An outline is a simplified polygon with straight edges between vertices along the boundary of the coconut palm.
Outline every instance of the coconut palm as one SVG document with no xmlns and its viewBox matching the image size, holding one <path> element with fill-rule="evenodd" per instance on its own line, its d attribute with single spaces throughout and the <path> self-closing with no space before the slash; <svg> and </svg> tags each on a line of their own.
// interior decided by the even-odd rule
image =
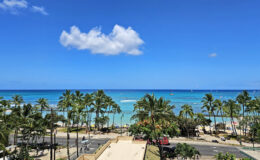
<svg viewBox="0 0 260 160">
<path fill-rule="evenodd" d="M 112 129 L 115 125 L 114 123 L 115 115 L 116 114 L 118 114 L 122 112 L 120 106 L 117 104 L 115 102 L 112 106 L 113 118 L 113 123 L 112 121 L 113 125 L 112 123 Z"/>
<path fill-rule="evenodd" d="M 162 150 L 161 146 L 159 142 L 159 137 L 164 133 L 171 134 L 171 137 L 173 132 L 171 129 L 175 128 L 173 126 L 177 126 L 175 124 L 171 127 L 168 125 L 172 124 L 170 122 L 173 115 L 173 110 L 174 106 L 170 105 L 170 101 L 164 100 L 162 97 L 158 99 L 153 95 L 155 94 L 149 95 L 151 94 L 146 94 L 145 96 L 138 101 L 137 101 L 135 106 L 135 110 L 134 110 L 136 114 L 133 117 L 139 120 L 140 120 L 140 117 L 145 119 L 144 120 L 144 121 L 139 123 L 149 124 L 147 125 L 149 126 L 146 131 L 146 133 L 148 138 L 152 138 L 156 139 L 157 143 L 159 146 L 160 155 L 162 158 Z M 140 111 L 143 111 L 143 114 L 140 114 Z"/>
<path fill-rule="evenodd" d="M 99 129 L 98 130 L 100 129 L 100 122 L 102 118 L 100 118 L 100 114 L 102 114 L 102 117 L 105 112 L 107 106 L 106 103 L 106 96 L 103 90 L 99 90 L 95 92 L 94 91 L 93 96 L 94 104 L 92 110 L 90 110 L 96 113 L 95 122 L 95 127 Z"/>
<path fill-rule="evenodd" d="M 215 99 L 212 104 L 211 111 L 212 114 L 214 118 L 214 124 L 215 134 L 217 134 L 216 121 L 216 116 L 218 116 L 218 109 L 222 107 L 219 107 L 223 105 L 222 104 L 221 100 L 217 99 Z"/>
<path fill-rule="evenodd" d="M 66 90 L 64 94 L 63 92 L 63 95 L 58 99 L 60 99 L 59 101 L 59 105 L 63 107 L 61 108 L 66 108 L 67 112 L 67 120 L 66 124 L 67 130 L 67 156 L 69 160 L 70 160 L 69 146 L 69 142 L 70 134 L 69 135 L 70 129 L 70 125 L 71 117 L 70 112 L 72 105 L 72 95 L 70 90 Z"/>
<path fill-rule="evenodd" d="M 19 107 L 23 102 L 24 104 L 24 101 L 22 97 L 23 96 L 17 95 L 16 95 L 12 97 L 12 103 L 16 106 L 14 107 Z"/>
<path fill-rule="evenodd" d="M 210 92 L 209 94 L 205 94 L 205 96 L 203 98 L 202 103 L 203 101 L 203 106 L 201 107 L 203 110 L 203 112 L 208 112 L 209 118 L 210 120 L 211 118 L 212 104 L 214 100 L 214 98 Z M 210 127 L 210 134 L 211 132 L 211 125 Z"/>
<path fill-rule="evenodd" d="M 219 112 L 222 119 L 222 122 L 224 126 L 224 131 L 225 133 L 226 123 L 224 120 L 224 117 L 223 104 L 221 100 L 219 99 L 217 99 L 213 102 L 216 107 L 217 113 L 218 116 Z"/>
<path fill-rule="evenodd" d="M 184 117 L 183 116 L 184 114 L 187 120 L 188 116 L 189 115 L 192 119 L 194 114 L 193 111 L 192 106 L 191 106 L 187 104 L 183 104 L 185 105 L 181 106 L 182 110 L 180 112 L 180 116 Z"/>
<path fill-rule="evenodd" d="M 106 99 L 106 104 L 108 107 L 107 116 L 108 118 L 107 123 L 107 127 L 109 127 L 109 123 L 110 119 L 109 120 L 109 115 L 111 111 L 111 108 L 115 103 L 111 97 L 107 96 Z"/>
<path fill-rule="evenodd" d="M 90 130 L 91 120 L 91 114 L 90 110 L 92 105 L 94 104 L 93 102 L 93 98 L 92 94 L 90 94 L 86 93 L 83 99 L 83 102 L 85 106 L 85 110 L 87 117 L 87 122 L 86 120 L 87 124 L 86 123 L 88 130 Z"/>
<path fill-rule="evenodd" d="M 130 118 L 132 119 L 136 119 L 138 121 L 143 121 L 148 118 L 148 112 L 146 111 L 144 106 L 146 105 L 146 100 L 145 98 L 141 98 L 141 99 L 137 101 L 134 105 L 134 110 L 135 114 Z"/>
<path fill-rule="evenodd" d="M 192 106 L 191 106 L 187 104 L 186 104 L 181 107 L 182 109 L 180 112 L 180 117 L 183 117 L 184 114 L 186 119 L 185 122 L 185 126 L 187 133 L 187 134 L 189 138 L 189 133 L 190 131 L 188 126 L 190 126 L 186 123 L 188 123 L 188 114 L 192 120 L 193 119 L 193 115 L 194 115 L 193 111 Z"/>
<path fill-rule="evenodd" d="M 3 152 L 3 159 L 5 160 L 6 150 L 6 148 L 5 148 L 8 144 L 8 138 L 9 140 L 8 136 L 9 138 L 10 129 L 8 124 L 10 123 L 7 118 L 6 113 L 7 109 L 10 108 L 10 104 L 11 105 L 9 100 L 3 100 L 2 96 L 1 98 L 0 96 L 0 150 L 4 151 Z"/>
<path fill-rule="evenodd" d="M 8 139 L 10 131 L 9 131 L 4 123 L 2 124 L 0 121 L 0 150 L 3 151 L 3 160 L 5 160 L 6 152 L 7 152 L 6 148 L 8 144 Z"/>
<path fill-rule="evenodd" d="M 49 108 L 48 100 L 44 98 L 40 98 L 35 102 L 37 103 L 36 106 L 39 107 L 40 107 L 41 115 L 43 111 L 44 110 Z"/>
<path fill-rule="evenodd" d="M 235 134 L 236 135 L 237 135 L 236 126 L 235 128 L 234 122 L 234 118 L 238 116 L 241 108 L 240 109 L 240 105 L 238 104 L 233 100 L 229 99 L 229 100 L 224 102 L 224 111 L 225 111 L 228 116 L 229 114 L 230 120 L 231 118 L 231 123 L 232 129 Z"/>
<path fill-rule="evenodd" d="M 77 157 L 79 156 L 78 149 L 78 137 L 79 127 L 79 123 L 80 117 L 83 112 L 84 108 L 85 110 L 84 98 L 83 100 L 84 96 L 83 93 L 79 93 L 81 92 L 77 90 L 76 92 L 75 90 L 75 94 L 72 94 L 72 102 L 73 100 L 72 107 L 72 112 L 75 113 L 76 122 L 77 126 L 77 132 L 76 130 L 77 134 L 76 140 L 77 152 Z"/>
<path fill-rule="evenodd" d="M 157 100 L 156 105 L 156 114 L 155 119 L 156 121 L 161 120 L 170 121 L 174 115 L 173 110 L 175 107 L 175 105 L 171 105 L 169 100 L 165 100 L 165 99 L 161 97 Z"/>
<path fill-rule="evenodd" d="M 242 114 L 244 120 L 245 114 L 245 107 L 247 107 L 251 99 L 251 97 L 249 95 L 248 91 L 244 90 L 243 92 L 238 95 L 236 99 L 238 103 L 242 106 Z M 243 126 L 243 132 L 245 136 L 246 134 L 245 127 L 243 124 L 242 128 Z"/>
<path fill-rule="evenodd" d="M 23 102 L 24 104 L 24 101 L 22 97 L 23 96 L 17 95 L 16 95 L 12 97 L 12 102 L 14 105 L 14 107 L 16 114 L 13 115 L 16 115 L 15 118 L 17 120 L 19 119 L 19 114 L 21 113 L 17 113 L 20 111 L 20 107 Z M 17 139 L 19 126 L 19 123 L 15 126 L 14 141 L 14 145 L 18 144 L 17 143 Z M 15 121 L 18 122 L 20 122 L 19 121 Z"/>
<path fill-rule="evenodd" d="M 162 97 L 158 99 L 153 95 L 155 94 L 149 95 L 151 94 L 146 94 L 145 96 L 138 101 L 136 102 L 134 112 L 136 112 L 136 114 L 135 114 L 131 117 L 140 121 L 147 119 L 150 119 L 152 123 L 153 127 L 156 121 L 164 119 L 167 120 L 173 116 L 173 110 L 175 107 L 174 105 L 170 105 L 170 101 L 163 99 Z"/>
<path fill-rule="evenodd" d="M 11 101 L 9 100 L 0 100 L 0 107 L 2 111 L 3 121 L 4 122 L 6 123 L 7 122 L 6 119 L 6 112 L 9 108 L 10 110 L 11 105 Z"/>
</svg>

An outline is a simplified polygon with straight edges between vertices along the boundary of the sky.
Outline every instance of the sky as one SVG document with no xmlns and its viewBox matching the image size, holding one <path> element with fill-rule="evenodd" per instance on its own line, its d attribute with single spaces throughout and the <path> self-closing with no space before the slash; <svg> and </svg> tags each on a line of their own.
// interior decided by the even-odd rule
<svg viewBox="0 0 260 160">
<path fill-rule="evenodd" d="M 76 0 L 0 0 L 0 89 L 260 89 L 260 4 L 260 0 Z"/>
</svg>

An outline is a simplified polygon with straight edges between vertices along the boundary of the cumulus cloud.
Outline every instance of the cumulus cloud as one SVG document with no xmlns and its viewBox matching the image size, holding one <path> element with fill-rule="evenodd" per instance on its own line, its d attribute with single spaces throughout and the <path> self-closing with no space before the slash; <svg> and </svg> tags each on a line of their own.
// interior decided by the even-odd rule
<svg viewBox="0 0 260 160">
<path fill-rule="evenodd" d="M 27 1 L 23 0 L 3 0 L 0 4 L 0 8 L 7 11 L 9 11 L 11 12 L 9 13 L 16 14 L 18 13 L 18 9 L 22 9 L 22 8 L 24 9 L 28 7 L 28 5 Z"/>
<path fill-rule="evenodd" d="M 32 11 L 34 12 L 38 12 L 44 15 L 48 15 L 48 13 L 46 12 L 44 7 L 34 6 L 32 6 Z"/>
<path fill-rule="evenodd" d="M 217 56 L 217 53 L 212 53 L 208 55 L 210 56 L 208 57 L 212 57 L 213 58 Z"/>
<path fill-rule="evenodd" d="M 12 14 L 18 15 L 20 10 L 23 9 L 31 9 L 31 11 L 40 13 L 44 15 L 48 15 L 49 14 L 45 11 L 44 7 L 34 6 L 29 5 L 27 1 L 25 0 L 2 0 L 4 1 L 0 2 L 0 9 L 2 9 L 2 10 L 10 12 Z"/>
<path fill-rule="evenodd" d="M 95 28 L 91 29 L 88 33 L 81 32 L 79 28 L 76 26 L 72 26 L 70 29 L 70 33 L 66 32 L 67 31 L 62 31 L 60 38 L 60 43 L 65 47 L 71 48 L 69 47 L 75 48 L 79 50 L 89 50 L 94 54 L 117 55 L 121 53 L 124 53 L 132 55 L 139 55 L 143 53 L 139 50 L 139 48 L 144 42 L 139 36 L 137 32 L 132 29 L 131 27 L 125 28 L 119 25 L 115 25 L 112 31 L 112 32 L 107 35 L 103 33 L 102 33 L 100 28 Z"/>
</svg>

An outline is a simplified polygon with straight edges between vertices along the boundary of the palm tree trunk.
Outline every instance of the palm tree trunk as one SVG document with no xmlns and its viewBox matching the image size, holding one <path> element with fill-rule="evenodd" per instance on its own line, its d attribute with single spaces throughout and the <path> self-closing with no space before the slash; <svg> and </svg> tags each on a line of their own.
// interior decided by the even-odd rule
<svg viewBox="0 0 260 160">
<path fill-rule="evenodd" d="M 69 133 L 70 127 L 69 126 L 70 122 L 68 110 L 67 108 L 67 120 L 68 118 L 67 125 L 67 156 L 68 160 L 70 160 L 70 154 L 69 141 L 70 137 Z"/>
<path fill-rule="evenodd" d="M 3 160 L 5 160 L 5 148 L 3 151 Z M 4 145 L 4 147 L 5 147 L 5 146 Z"/>
<path fill-rule="evenodd" d="M 76 140 L 77 142 L 76 142 L 77 144 L 76 144 L 77 145 L 77 157 L 80 155 L 78 154 L 78 130 L 79 130 L 78 123 L 77 123 L 77 139 Z M 79 121 L 78 121 L 79 122 Z"/>
<path fill-rule="evenodd" d="M 226 125 L 224 121 L 223 116 L 223 115 L 222 111 L 220 111 L 222 120 L 224 127 L 224 131 L 225 133 Z"/>
<path fill-rule="evenodd" d="M 18 144 L 17 143 L 18 131 L 19 130 L 15 129 L 14 140 L 14 145 Z"/>
<path fill-rule="evenodd" d="M 114 125 L 115 113 L 113 113 L 113 127 L 116 127 Z"/>
<path fill-rule="evenodd" d="M 107 126 L 109 129 L 109 126 L 110 118 L 109 118 L 111 106 L 109 106 L 108 115 L 108 121 Z"/>
<path fill-rule="evenodd" d="M 231 120 L 233 131 L 235 134 L 236 136 L 237 134 L 236 129 L 234 123 L 233 116 L 231 116 Z"/>
<path fill-rule="evenodd" d="M 216 117 L 214 113 L 213 114 L 214 118 L 214 122 L 215 126 L 214 125 L 215 130 L 215 134 L 217 134 L 216 125 Z"/>
<path fill-rule="evenodd" d="M 45 138 L 45 134 L 43 135 L 43 139 L 42 143 L 44 144 Z"/>
<path fill-rule="evenodd" d="M 242 127 L 243 131 L 244 136 L 245 134 L 245 128 L 244 123 Z M 244 103 L 242 109 L 243 107 L 243 122 L 244 120 L 244 108 L 245 106 Z"/>
<path fill-rule="evenodd" d="M 211 121 L 210 123 L 210 134 L 212 134 L 211 128 Z M 209 116 L 210 122 L 211 120 L 211 116 L 209 112 Z"/>
<path fill-rule="evenodd" d="M 63 109 L 63 115 L 65 119 L 65 109 Z M 63 120 L 63 127 L 65 127 L 65 122 Z"/>
<path fill-rule="evenodd" d="M 96 114 L 95 127 L 98 128 L 98 132 L 100 129 L 99 124 L 98 120 L 99 122 L 99 111 L 97 109 Z"/>
</svg>

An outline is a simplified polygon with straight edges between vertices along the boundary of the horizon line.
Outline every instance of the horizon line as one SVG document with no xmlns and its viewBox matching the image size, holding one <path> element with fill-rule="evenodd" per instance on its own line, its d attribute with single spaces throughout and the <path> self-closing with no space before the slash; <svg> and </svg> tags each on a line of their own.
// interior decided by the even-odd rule
<svg viewBox="0 0 260 160">
<path fill-rule="evenodd" d="M 245 90 L 250 91 L 260 91 L 260 89 L 169 89 L 171 88 L 167 89 L 155 89 L 157 88 L 153 89 L 112 89 L 114 88 L 108 89 L 109 88 L 104 89 L 100 88 L 92 89 L 76 88 L 62 89 L 44 89 L 38 88 L 40 89 L 0 89 L 0 91 L 38 91 L 42 90 L 49 91 L 55 91 L 72 90 L 154 90 L 171 91 L 169 90 L 176 91 L 188 91 L 186 90 L 193 91 L 241 91 Z"/>
</svg>

